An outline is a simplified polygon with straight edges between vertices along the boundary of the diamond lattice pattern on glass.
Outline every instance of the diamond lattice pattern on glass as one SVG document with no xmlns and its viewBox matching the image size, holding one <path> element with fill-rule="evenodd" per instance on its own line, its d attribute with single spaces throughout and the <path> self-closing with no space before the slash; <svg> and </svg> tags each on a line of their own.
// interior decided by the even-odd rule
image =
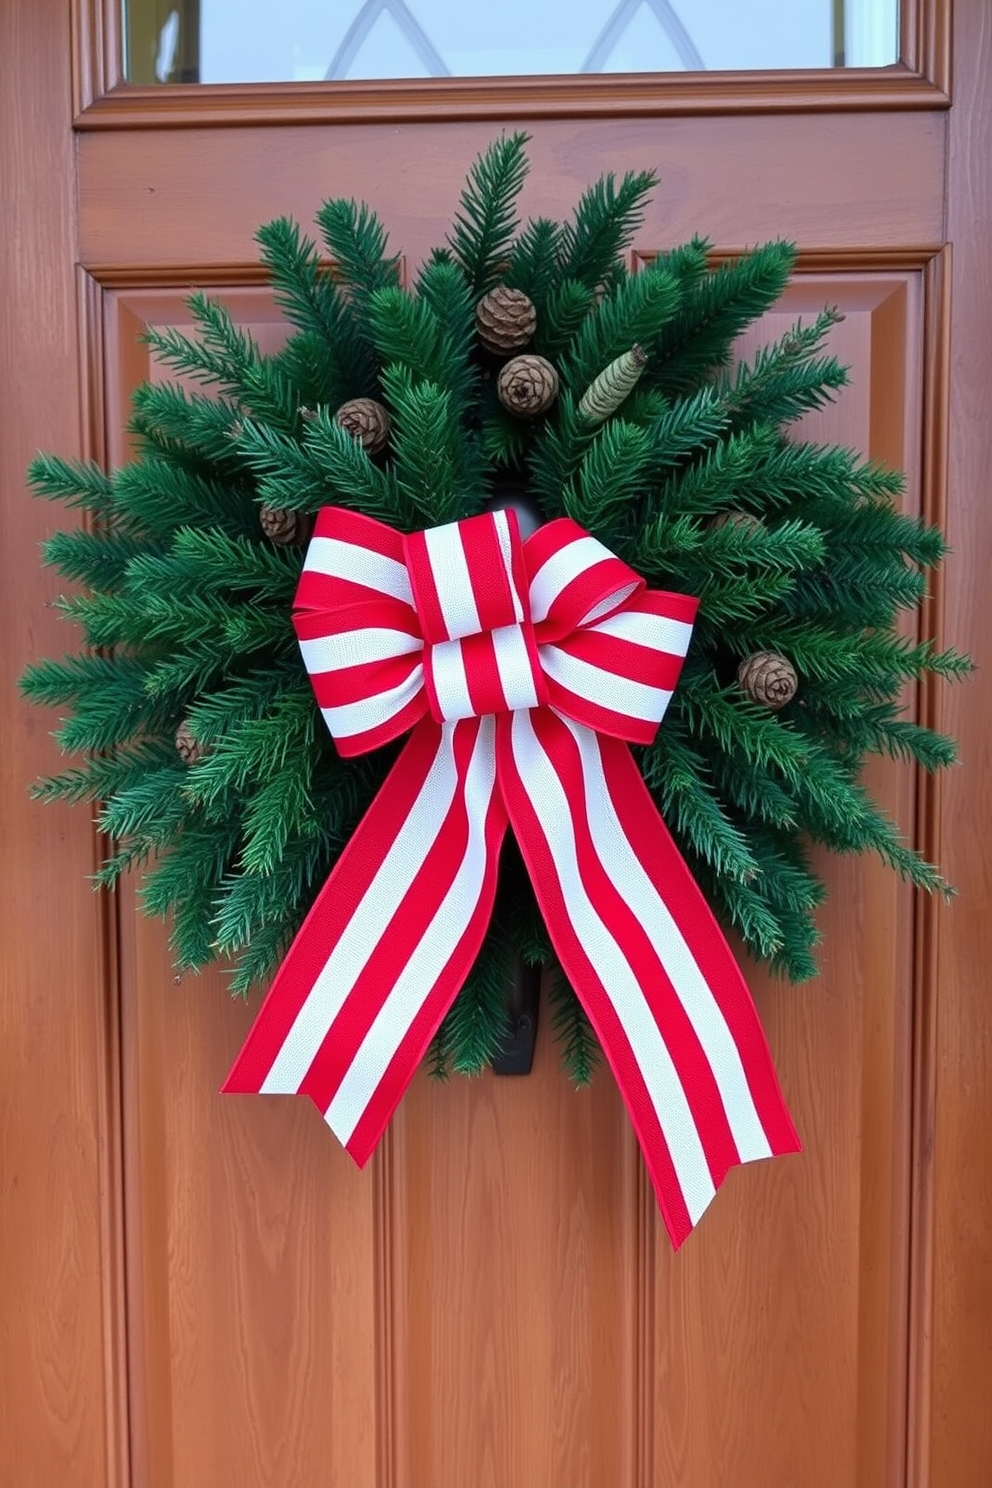
<svg viewBox="0 0 992 1488">
<path fill-rule="evenodd" d="M 898 57 L 898 0 L 537 0 L 502 0 L 498 6 L 463 0 L 279 0 L 124 0 L 129 78 L 135 82 L 233 82 L 683 71 L 888 65 Z"/>
</svg>

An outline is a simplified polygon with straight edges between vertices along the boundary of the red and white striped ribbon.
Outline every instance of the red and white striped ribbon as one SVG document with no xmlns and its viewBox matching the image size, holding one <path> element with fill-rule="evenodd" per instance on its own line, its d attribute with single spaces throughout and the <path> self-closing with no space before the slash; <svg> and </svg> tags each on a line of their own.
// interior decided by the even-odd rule
<svg viewBox="0 0 992 1488">
<path fill-rule="evenodd" d="M 748 990 L 721 931 L 658 814 L 626 743 L 651 741 L 674 689 L 690 638 L 696 600 L 655 590 L 568 518 L 545 525 L 522 544 L 513 511 L 498 511 L 406 537 L 363 515 L 328 507 L 319 516 L 297 593 L 294 621 L 319 706 L 342 755 L 358 754 L 413 731 L 384 785 L 342 854 L 284 960 L 224 1090 L 308 1094 L 356 1161 L 366 1162 L 478 953 L 491 914 L 501 839 L 512 824 L 560 962 L 590 1016 L 630 1112 L 669 1233 L 676 1247 L 689 1234 L 732 1165 L 800 1149 Z"/>
</svg>

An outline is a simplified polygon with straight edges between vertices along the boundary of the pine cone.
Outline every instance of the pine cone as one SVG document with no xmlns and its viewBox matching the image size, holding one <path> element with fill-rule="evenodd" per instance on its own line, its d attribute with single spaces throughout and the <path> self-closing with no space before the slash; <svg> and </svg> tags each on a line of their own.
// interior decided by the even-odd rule
<svg viewBox="0 0 992 1488">
<path fill-rule="evenodd" d="M 188 723 L 184 720 L 180 725 L 175 735 L 175 743 L 176 749 L 181 759 L 185 764 L 194 765 L 202 758 L 205 752 L 204 746 L 194 737 Z"/>
<path fill-rule="evenodd" d="M 601 423 L 622 405 L 640 378 L 647 363 L 647 357 L 640 345 L 635 345 L 628 351 L 623 353 L 606 367 L 586 390 L 579 404 L 579 411 L 590 423 Z"/>
<path fill-rule="evenodd" d="M 390 435 L 391 421 L 387 409 L 375 400 L 367 398 L 357 398 L 344 403 L 336 412 L 335 419 L 338 424 L 360 442 L 368 455 L 373 456 L 385 448 Z"/>
<path fill-rule="evenodd" d="M 763 524 L 759 518 L 750 513 L 742 511 L 731 511 L 716 516 L 709 525 L 713 531 L 728 526 L 732 526 L 742 531 L 753 532 L 762 529 Z"/>
<path fill-rule="evenodd" d="M 794 697 L 798 688 L 798 676 L 792 663 L 784 656 L 771 652 L 759 652 L 753 654 L 740 663 L 738 670 L 738 681 L 745 694 L 754 701 L 776 711 L 786 706 Z"/>
<path fill-rule="evenodd" d="M 287 546 L 302 543 L 308 535 L 309 523 L 307 516 L 302 512 L 262 505 L 259 515 L 263 532 L 274 544 Z"/>
<path fill-rule="evenodd" d="M 512 359 L 504 365 L 499 374 L 497 389 L 500 402 L 507 411 L 520 417 L 533 417 L 545 412 L 552 406 L 558 394 L 559 383 L 558 374 L 550 362 L 538 355 L 526 354 Z"/>
<path fill-rule="evenodd" d="M 504 354 L 521 348 L 530 341 L 536 326 L 536 309 L 527 295 L 522 291 L 498 285 L 479 301 L 476 308 L 476 323 L 480 341 L 487 350 L 497 354 Z"/>
</svg>

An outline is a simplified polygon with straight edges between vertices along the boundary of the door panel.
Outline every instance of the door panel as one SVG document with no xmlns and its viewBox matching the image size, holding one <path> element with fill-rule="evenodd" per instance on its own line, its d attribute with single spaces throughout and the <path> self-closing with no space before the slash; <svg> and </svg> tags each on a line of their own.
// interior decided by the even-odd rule
<svg viewBox="0 0 992 1488">
<path fill-rule="evenodd" d="M 989 1141 L 987 855 L 973 828 L 988 772 L 982 692 L 974 683 L 945 702 L 929 692 L 910 702 L 928 719 L 939 705 L 964 744 L 966 766 L 936 792 L 881 764 L 871 785 L 909 831 L 945 861 L 963 896 L 950 915 L 908 893 L 881 866 L 830 861 L 822 978 L 803 989 L 750 977 L 806 1153 L 734 1172 L 684 1251 L 670 1254 L 621 1104 L 607 1072 L 583 1093 L 568 1087 L 544 1027 L 531 1078 L 433 1084 L 419 1074 L 368 1172 L 356 1173 L 306 1102 L 216 1095 L 254 1009 L 229 1002 L 216 972 L 173 986 L 162 928 L 137 918 L 127 889 L 114 919 L 83 883 L 95 855 L 87 814 L 31 805 L 25 783 L 55 763 L 41 716 L 12 705 L 3 774 L 5 996 L 0 1006 L 0 1237 L 9 1289 L 0 1314 L 0 1479 L 37 1487 L 278 1488 L 327 1482 L 357 1488 L 537 1488 L 710 1488 L 986 1488 L 992 1465 L 984 1396 L 991 1216 Z M 36 537 L 68 518 L 20 497 L 23 467 L 37 446 L 120 460 L 127 392 L 153 369 L 136 338 L 145 324 L 183 325 L 186 287 L 211 287 L 268 346 L 283 334 L 255 264 L 254 227 L 282 211 L 308 222 L 323 196 L 369 196 L 411 265 L 445 232 L 465 166 L 496 130 L 494 94 L 471 96 L 488 118 L 452 123 L 469 94 L 436 91 L 424 122 L 318 124 L 293 102 L 279 124 L 264 99 L 130 101 L 125 89 L 94 105 L 71 152 L 65 7 L 42 0 L 0 17 L 4 54 L 24 59 L 0 108 L 33 231 L 5 243 L 15 291 L 4 308 L 3 474 L 5 663 L 11 679 L 29 657 L 70 644 L 43 604 L 55 585 L 35 569 Z M 956 148 L 945 180 L 948 121 L 935 87 L 816 81 L 799 113 L 748 112 L 747 95 L 719 81 L 666 91 L 687 117 L 650 117 L 648 97 L 594 83 L 597 116 L 536 118 L 525 212 L 563 214 L 600 170 L 656 166 L 662 181 L 636 247 L 642 258 L 702 231 L 724 252 L 780 234 L 800 243 L 800 273 L 753 343 L 828 301 L 845 312 L 832 344 L 854 373 L 838 404 L 806 422 L 811 438 L 841 440 L 908 470 L 907 509 L 941 517 L 950 449 L 949 641 L 984 651 L 989 505 L 978 497 L 992 457 L 979 332 L 991 337 L 992 255 L 971 224 L 988 212 L 988 185 L 965 162 L 988 157 L 990 119 L 974 85 L 989 61 L 982 0 L 958 0 L 960 98 L 950 116 Z M 76 14 L 77 81 L 94 78 L 95 3 Z M 956 251 L 968 269 L 949 305 L 945 181 Z M 533 86 L 527 112 L 569 112 L 561 89 Z M 909 18 L 942 38 L 944 7 L 918 5 Z M 77 378 L 72 263 L 80 262 Z M 379 108 L 366 87 L 356 115 Z"/>
<path fill-rule="evenodd" d="M 436 1488 L 526 1482 L 630 1488 L 653 1481 L 795 1482 L 813 1488 L 881 1482 L 899 1463 L 905 1431 L 902 1374 L 908 1246 L 913 908 L 910 895 L 878 865 L 824 863 L 831 883 L 822 980 L 799 990 L 751 977 L 807 1155 L 733 1173 L 701 1229 L 677 1258 L 670 1253 L 618 1094 L 605 1071 L 586 1092 L 569 1088 L 545 1028 L 531 1078 L 433 1084 L 419 1075 L 368 1175 L 357 1174 L 305 1101 L 219 1098 L 216 1091 L 247 1030 L 252 1010 L 227 1003 L 216 972 L 172 986 L 161 933 L 123 908 L 122 939 L 125 1194 L 133 1393 L 139 1480 L 154 1485 L 310 1482 L 331 1466 L 333 1481 Z M 851 369 L 851 385 L 834 406 L 805 418 L 803 434 L 846 443 L 907 470 L 906 509 L 921 511 L 924 316 L 939 309 L 925 294 L 925 255 L 809 254 L 783 300 L 740 344 L 744 355 L 830 302 L 843 312 L 831 348 Z M 141 379 L 163 377 L 140 338 L 148 326 L 190 329 L 179 275 L 202 283 L 201 266 L 102 267 L 101 320 L 109 460 L 120 463 L 129 391 Z M 276 349 L 284 331 L 266 288 L 221 282 L 231 271 L 203 265 L 218 295 L 264 349 Z M 914 807 L 910 778 L 876 766 L 874 790 L 911 829 Z M 657 251 L 663 226 L 654 210 L 634 262 Z M 538 185 L 532 210 L 547 210 Z"/>
<path fill-rule="evenodd" d="M 524 213 L 566 217 L 588 182 L 605 171 L 656 169 L 660 178 L 643 241 L 652 247 L 685 241 L 697 232 L 728 249 L 790 234 L 810 249 L 914 248 L 942 242 L 943 201 L 933 188 L 943 171 L 944 115 L 908 112 L 901 116 L 861 115 L 635 120 L 530 122 L 532 171 L 522 199 Z M 260 221 L 285 212 L 308 224 L 321 200 L 333 194 L 367 199 L 381 214 L 393 246 L 416 263 L 431 246 L 445 240 L 467 163 L 509 122 L 345 126 L 308 129 L 292 127 L 87 132 L 79 138 L 80 251 L 82 262 L 103 278 L 124 268 L 151 271 L 163 266 L 241 266 L 257 260 L 252 237 Z"/>
</svg>

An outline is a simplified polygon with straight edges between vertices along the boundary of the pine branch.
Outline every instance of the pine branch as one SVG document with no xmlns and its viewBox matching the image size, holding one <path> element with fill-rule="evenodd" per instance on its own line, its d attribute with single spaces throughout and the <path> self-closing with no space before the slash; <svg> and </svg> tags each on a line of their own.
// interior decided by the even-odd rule
<svg viewBox="0 0 992 1488">
<path fill-rule="evenodd" d="M 578 414 L 577 403 L 566 389 L 559 398 L 557 424 L 549 420 L 540 432 L 531 457 L 531 487 L 548 521 L 563 512 L 566 492 L 577 474 L 584 456 L 600 432 Z"/>
<path fill-rule="evenodd" d="M 142 781 L 149 772 L 175 761 L 175 747 L 172 740 L 151 739 L 138 742 L 125 749 L 119 748 L 105 754 L 92 756 L 82 765 L 42 779 L 32 787 L 32 796 L 39 801 L 61 800 L 69 803 L 106 800 L 116 793 Z"/>
<path fill-rule="evenodd" d="M 639 496 L 652 460 L 652 442 L 647 432 L 615 416 L 599 429 L 596 437 L 583 455 L 573 479 L 569 481 L 564 491 L 563 504 L 565 513 L 595 535 L 608 535 L 613 526 Z"/>
<path fill-rule="evenodd" d="M 684 516 L 696 514 L 712 516 L 730 508 L 739 509 L 750 508 L 760 487 L 761 474 L 767 457 L 778 448 L 781 438 L 776 427 L 753 425 L 745 430 L 731 433 L 717 443 L 703 444 L 695 458 L 668 475 L 661 487 L 657 504 L 662 511 Z"/>
<path fill-rule="evenodd" d="M 275 971 L 287 952 L 292 938 L 292 930 L 286 922 L 275 921 L 267 923 L 258 923 L 253 930 L 250 942 L 240 952 L 230 979 L 231 995 L 244 996 L 255 986 L 267 982 Z"/>
<path fill-rule="evenodd" d="M 99 817 L 100 830 L 108 836 L 125 839 L 140 836 L 144 842 L 158 847 L 169 843 L 181 827 L 189 811 L 189 804 L 184 793 L 187 770 L 173 750 L 172 759 L 144 772 L 141 778 L 119 788 L 103 807 Z"/>
<path fill-rule="evenodd" d="M 393 466 L 398 487 L 410 507 L 419 514 L 419 525 L 436 525 L 456 519 L 463 502 L 471 509 L 481 505 L 482 491 L 471 487 L 465 459 L 465 445 L 448 393 L 435 383 L 426 381 L 413 382 L 403 368 L 391 365 L 383 375 L 383 386 L 395 415 L 392 440 Z"/>
<path fill-rule="evenodd" d="M 828 331 L 840 317 L 836 311 L 824 310 L 810 327 L 798 324 L 774 345 L 760 349 L 750 363 L 741 363 L 726 392 L 726 404 L 735 428 L 747 427 L 749 423 L 778 424 L 796 419 L 804 413 L 824 406 L 847 381 L 847 372 L 832 357 L 815 357 Z"/>
<path fill-rule="evenodd" d="M 140 551 L 129 560 L 125 576 L 128 585 L 139 595 L 156 587 L 174 595 L 185 593 L 224 597 L 242 592 L 250 593 L 257 602 L 268 602 L 290 608 L 299 578 L 301 562 L 299 553 L 262 544 L 212 528 L 200 530 L 186 528 L 178 532 L 168 553 Z"/>
<path fill-rule="evenodd" d="M 715 875 L 704 862 L 688 851 L 686 859 L 708 902 L 716 908 L 724 922 L 738 931 L 748 948 L 759 960 L 773 962 L 782 956 L 786 943 L 786 933 L 780 917 L 770 905 L 755 882 L 745 882 Z"/>
<path fill-rule="evenodd" d="M 382 470 L 373 464 L 359 442 L 337 424 L 328 410 L 320 408 L 308 422 L 302 443 L 273 431 L 264 425 L 244 422 L 238 443 L 257 474 L 259 500 L 279 509 L 315 511 L 325 504 L 341 504 L 400 526 L 408 512 L 392 471 Z"/>
<path fill-rule="evenodd" d="M 407 530 L 416 523 L 414 510 L 402 491 L 394 469 L 376 466 L 359 442 L 337 424 L 325 411 L 321 410 L 308 426 L 304 447 L 307 456 L 323 474 L 330 500 Z"/>
<path fill-rule="evenodd" d="M 695 235 L 689 242 L 657 255 L 651 261 L 651 268 L 671 275 L 676 281 L 683 296 L 695 289 L 706 276 L 709 266 L 710 242 Z"/>
<path fill-rule="evenodd" d="M 416 293 L 432 312 L 443 333 L 439 348 L 440 356 L 430 375 L 447 387 L 455 405 L 466 411 L 477 388 L 478 374 L 472 359 L 476 343 L 475 305 L 463 276 L 453 264 L 433 263 L 426 266 L 417 280 Z"/>
<path fill-rule="evenodd" d="M 649 193 L 658 181 L 654 172 L 627 172 L 618 186 L 612 173 L 605 175 L 584 192 L 576 208 L 572 222 L 563 228 L 560 264 L 563 276 L 577 281 L 593 291 L 616 282 L 617 274 L 625 269 L 621 256 L 642 223 Z"/>
<path fill-rule="evenodd" d="M 241 417 L 239 406 L 229 398 L 189 392 L 178 384 L 141 384 L 132 395 L 132 412 L 128 427 L 151 456 L 160 455 L 165 463 L 195 475 L 234 480 L 245 473 L 232 442 Z"/>
<path fill-rule="evenodd" d="M 146 877 L 141 893 L 145 913 L 155 916 L 173 915 L 173 928 L 170 940 L 178 970 L 198 970 L 217 955 L 213 918 L 217 888 L 236 849 L 238 832 L 236 823 L 212 824 L 207 827 L 187 826 L 167 853 Z"/>
<path fill-rule="evenodd" d="M 546 218 L 537 218 L 528 223 L 513 245 L 504 281 L 510 287 L 519 289 L 528 295 L 540 314 L 554 288 L 558 277 L 557 261 L 561 251 L 562 230 L 560 225 Z"/>
<path fill-rule="evenodd" d="M 240 967 L 242 954 L 251 948 L 260 932 L 270 926 L 276 939 L 288 939 L 299 928 L 304 908 L 328 874 L 331 858 L 327 843 L 319 837 L 304 841 L 296 840 L 288 843 L 278 864 L 267 874 L 246 873 L 228 866 L 220 876 L 213 920 L 214 943 L 217 953 L 234 956 Z M 246 991 L 250 983 L 240 971 L 237 977 L 237 989 Z"/>
<path fill-rule="evenodd" d="M 367 396 L 375 391 L 376 361 L 366 325 L 338 284 L 330 267 L 322 263 L 315 243 L 301 234 L 298 224 L 285 217 L 263 225 L 256 234 L 280 306 L 290 322 L 301 332 L 284 351 L 280 360 L 293 377 L 305 376 L 308 398 L 335 408 L 351 396 Z"/>
<path fill-rule="evenodd" d="M 729 421 L 728 414 L 717 389 L 707 387 L 686 398 L 673 403 L 658 416 L 651 426 L 654 460 L 659 470 L 669 467 L 677 467 L 683 460 L 702 453 L 706 446 L 716 441 L 727 429 Z"/>
<path fill-rule="evenodd" d="M 196 736 L 211 747 L 189 772 L 186 790 L 190 799 L 204 808 L 228 796 L 242 796 L 287 775 L 302 782 L 306 795 L 311 791 L 318 744 L 317 728 L 320 721 L 309 690 L 302 681 L 270 698 L 263 712 L 260 697 L 244 698 L 248 705 L 219 716 L 217 706 L 204 703 L 190 711 L 187 721 Z M 207 723 L 201 734 L 201 722 Z"/>
<path fill-rule="evenodd" d="M 453 1072 L 470 1075 L 480 1073 L 500 1052 L 509 1026 L 506 998 L 512 967 L 512 954 L 509 941 L 494 919 L 472 970 L 442 1023 L 439 1032 L 439 1046 L 450 1051 L 447 1058 Z"/>
<path fill-rule="evenodd" d="M 244 869 L 248 873 L 270 874 L 279 863 L 291 836 L 306 834 L 312 823 L 313 806 L 309 788 L 313 761 L 311 752 L 309 772 L 304 762 L 297 757 L 294 770 L 283 768 L 264 784 L 251 799 L 244 814 L 244 843 L 240 860 Z"/>
<path fill-rule="evenodd" d="M 551 289 L 538 313 L 538 321 L 534 339 L 534 351 L 554 361 L 564 354 L 580 331 L 585 320 L 595 304 L 595 292 L 577 279 L 564 279 Z"/>
<path fill-rule="evenodd" d="M 646 377 L 650 383 L 671 394 L 690 391 L 714 369 L 728 362 L 734 340 L 753 321 L 773 305 L 784 290 L 795 260 L 795 249 L 787 243 L 772 243 L 757 249 L 703 277 L 683 299 L 681 309 L 665 327 L 654 345 L 646 348 L 650 356 Z"/>
<path fill-rule="evenodd" d="M 145 551 L 144 543 L 124 531 L 92 532 L 79 528 L 54 534 L 43 543 L 44 562 L 58 569 L 64 578 L 99 589 L 114 590 L 123 583 L 130 563 Z"/>
<path fill-rule="evenodd" d="M 386 255 L 387 236 L 377 217 L 367 205 L 348 200 L 337 199 L 323 203 L 316 217 L 325 242 L 336 261 L 340 275 L 347 288 L 348 296 L 360 324 L 368 321 L 372 297 L 378 290 L 400 285 L 400 257 Z"/>
<path fill-rule="evenodd" d="M 112 522 L 116 513 L 109 476 L 94 462 L 72 461 L 40 452 L 31 462 L 28 471 L 28 480 L 34 494 L 49 500 L 58 500 L 70 507 L 88 511 L 103 522 Z"/>
<path fill-rule="evenodd" d="M 254 416 L 288 430 L 294 427 L 297 414 L 297 403 L 290 386 L 273 359 L 265 358 L 249 333 L 236 326 L 225 307 L 200 293 L 194 293 L 187 302 L 201 336 L 196 341 L 171 328 L 149 328 L 143 337 L 161 361 L 178 372 L 227 391 Z"/>
<path fill-rule="evenodd" d="M 465 273 L 474 299 L 478 298 L 502 276 L 517 227 L 516 202 L 525 180 L 528 168 L 524 149 L 529 137 L 521 131 L 496 139 L 473 164 L 460 199 L 460 210 L 456 215 L 448 241 L 455 256 Z"/>
<path fill-rule="evenodd" d="M 636 344 L 648 344 L 655 341 L 679 305 L 680 293 L 676 279 L 664 271 L 649 269 L 622 281 L 611 296 L 602 298 L 578 330 L 563 368 L 567 383 L 578 398 L 609 363 Z"/>
<path fill-rule="evenodd" d="M 590 1085 L 602 1058 L 601 1052 L 594 1032 L 582 1005 L 564 974 L 559 970 L 548 979 L 548 998 L 553 1032 L 560 1049 L 562 1063 L 570 1079 L 579 1089 Z"/>
<path fill-rule="evenodd" d="M 154 539 L 168 539 L 182 527 L 212 527 L 219 524 L 231 532 L 256 534 L 258 530 L 254 494 L 244 481 L 233 482 L 196 475 L 157 458 L 147 458 L 123 467 L 113 474 L 114 509 L 123 517 L 128 530 L 139 531 Z"/>
<path fill-rule="evenodd" d="M 169 707 L 148 696 L 143 688 L 151 669 L 148 662 L 124 655 L 113 657 L 85 654 L 56 661 L 45 660 L 28 667 L 19 683 L 24 696 L 34 703 L 56 708 L 71 704 L 75 715 L 63 722 L 55 737 L 66 752 L 111 750 L 140 734 L 153 735 L 172 730 L 179 721 Z"/>
<path fill-rule="evenodd" d="M 667 720 L 655 743 L 642 753 L 642 765 L 645 781 L 656 797 L 663 819 L 684 842 L 718 874 L 746 883 L 754 878 L 757 870 L 745 836 L 730 820 L 720 805 L 707 778 L 708 772 L 704 758 L 680 738 L 680 730 Z"/>
</svg>

